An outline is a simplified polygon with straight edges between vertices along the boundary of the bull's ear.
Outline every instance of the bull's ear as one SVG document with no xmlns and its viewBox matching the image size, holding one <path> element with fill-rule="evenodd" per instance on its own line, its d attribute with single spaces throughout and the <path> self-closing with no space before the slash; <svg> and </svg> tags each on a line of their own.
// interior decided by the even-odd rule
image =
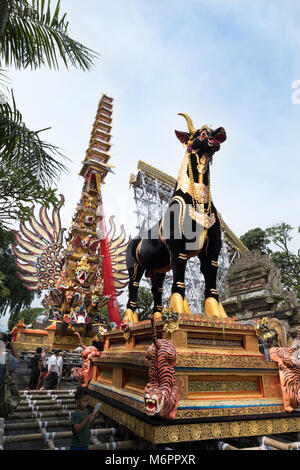
<svg viewBox="0 0 300 470">
<path fill-rule="evenodd" d="M 181 143 L 186 144 L 190 138 L 190 134 L 188 133 L 175 130 L 175 133 L 177 137 L 180 141 Z"/>
</svg>

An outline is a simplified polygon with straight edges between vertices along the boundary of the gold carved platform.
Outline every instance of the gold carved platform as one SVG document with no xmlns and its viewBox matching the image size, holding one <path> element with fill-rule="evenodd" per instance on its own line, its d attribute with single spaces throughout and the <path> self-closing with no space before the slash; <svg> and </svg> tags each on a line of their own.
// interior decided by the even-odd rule
<svg viewBox="0 0 300 470">
<path fill-rule="evenodd" d="M 180 315 L 177 322 L 156 322 L 158 338 L 168 339 L 172 340 L 177 350 L 176 381 L 180 394 L 179 404 L 175 421 L 168 421 L 159 416 L 149 418 L 144 411 L 144 388 L 148 380 L 148 362 L 145 357 L 145 353 L 152 342 L 152 333 L 150 321 L 142 322 L 131 328 L 129 336 L 119 330 L 105 334 L 105 342 L 104 351 L 101 356 L 93 359 L 93 376 L 88 388 L 95 401 L 102 400 L 102 412 L 151 443 L 179 442 L 226 437 L 246 436 L 295 431 L 300 431 L 300 417 L 292 418 L 294 413 L 287 417 L 284 409 L 277 364 L 266 360 L 259 350 L 257 337 L 254 328 L 249 325 L 242 325 L 231 320 L 216 320 L 200 315 L 193 315 Z"/>
<path fill-rule="evenodd" d="M 85 325 L 79 328 L 66 325 L 61 321 L 49 321 L 42 324 L 37 324 L 32 328 L 26 328 L 26 326 L 21 320 L 17 326 L 16 337 L 16 346 L 19 351 L 33 351 L 38 347 L 49 347 L 50 350 L 54 349 L 73 350 L 79 346 L 78 336 L 74 335 L 74 331 L 78 331 L 82 338 L 83 342 L 86 346 L 90 346 L 94 338 L 98 331 L 100 324 L 94 324 L 87 328 Z"/>
</svg>

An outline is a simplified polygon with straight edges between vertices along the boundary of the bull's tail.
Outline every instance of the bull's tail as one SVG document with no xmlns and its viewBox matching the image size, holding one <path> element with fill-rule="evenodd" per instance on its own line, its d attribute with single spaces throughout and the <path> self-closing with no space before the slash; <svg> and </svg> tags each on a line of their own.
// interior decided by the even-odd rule
<svg viewBox="0 0 300 470">
<path fill-rule="evenodd" d="M 157 333 L 154 318 L 155 317 L 151 314 L 149 317 L 151 321 L 152 332 L 152 336 L 154 344 L 158 352 L 160 346 L 158 342 Z"/>
<path fill-rule="evenodd" d="M 136 255 L 136 251 L 137 247 L 140 242 L 141 239 L 138 237 L 133 239 L 128 243 L 126 250 L 126 263 L 128 272 L 131 268 L 133 268 L 134 266 L 137 262 Z"/>
</svg>

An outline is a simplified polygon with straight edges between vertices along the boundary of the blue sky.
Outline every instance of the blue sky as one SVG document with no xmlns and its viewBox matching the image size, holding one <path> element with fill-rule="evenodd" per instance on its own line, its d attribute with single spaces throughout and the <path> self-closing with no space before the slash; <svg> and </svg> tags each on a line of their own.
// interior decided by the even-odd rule
<svg viewBox="0 0 300 470">
<path fill-rule="evenodd" d="M 83 72 L 70 68 L 67 72 L 62 65 L 60 71 L 41 70 L 36 72 L 24 71 L 10 73 L 17 103 L 28 126 L 34 129 L 53 127 L 44 134 L 44 138 L 59 146 L 71 160 L 68 175 L 62 175 L 57 189 L 66 196 L 66 204 L 61 214 L 64 226 L 69 227 L 82 187 L 82 178 L 78 176 L 88 143 L 98 103 L 103 92 L 114 98 L 113 142 L 111 163 L 115 165 L 115 174 L 107 177 L 103 195 L 107 215 L 116 214 L 118 224 L 124 223 L 127 233 L 135 234 L 135 219 L 132 193 L 128 188 L 129 175 L 136 171 L 137 160 L 141 159 L 176 177 L 184 151 L 173 130 L 186 130 L 185 121 L 176 113 L 185 112 L 191 116 L 196 127 L 206 124 L 225 127 L 228 139 L 215 157 L 211 172 L 213 201 L 226 222 L 238 236 L 257 226 L 263 228 L 283 221 L 295 227 L 299 226 L 299 151 L 300 105 L 292 102 L 293 82 L 300 79 L 300 3 L 296 0 L 257 0 L 253 1 L 243 0 L 110 0 L 62 0 L 62 11 L 67 13 L 70 35 L 100 54 L 91 72 Z M 299 234 L 295 231 L 293 249 L 299 248 Z"/>
</svg>

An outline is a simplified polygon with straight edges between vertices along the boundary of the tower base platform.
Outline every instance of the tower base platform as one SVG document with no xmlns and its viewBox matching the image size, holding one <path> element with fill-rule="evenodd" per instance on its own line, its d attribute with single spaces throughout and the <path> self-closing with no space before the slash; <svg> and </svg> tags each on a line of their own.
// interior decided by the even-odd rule
<svg viewBox="0 0 300 470">
<path fill-rule="evenodd" d="M 100 411 L 141 438 L 153 444 L 188 442 L 203 440 L 295 432 L 300 431 L 300 410 L 289 413 L 284 412 L 282 395 L 277 364 L 266 360 L 259 350 L 257 337 L 254 328 L 249 325 L 242 325 L 231 320 L 215 319 L 193 314 L 195 315 L 179 315 L 178 321 L 156 322 L 157 337 L 171 340 L 177 349 L 176 384 L 179 390 L 179 403 L 175 420 L 168 420 L 159 415 L 149 416 L 145 413 L 144 398 L 144 389 L 148 381 L 148 362 L 145 356 L 146 351 L 153 341 L 150 321 L 142 322 L 131 328 L 129 332 L 113 331 L 105 334 L 105 345 L 100 357 L 93 358 L 93 374 L 88 388 L 92 403 L 100 400 L 103 404 Z"/>
<path fill-rule="evenodd" d="M 48 347 L 51 351 L 52 349 L 73 350 L 80 345 L 78 338 L 74 333 L 76 331 L 81 335 L 83 342 L 86 346 L 92 345 L 93 339 L 98 332 L 100 326 L 104 326 L 103 324 L 81 325 L 72 326 L 60 321 L 54 321 L 50 320 L 41 324 L 36 322 L 33 324 L 33 328 L 26 328 L 26 326 L 21 320 L 17 326 L 15 345 L 20 352 L 27 351 L 34 351 L 38 347 Z"/>
</svg>

